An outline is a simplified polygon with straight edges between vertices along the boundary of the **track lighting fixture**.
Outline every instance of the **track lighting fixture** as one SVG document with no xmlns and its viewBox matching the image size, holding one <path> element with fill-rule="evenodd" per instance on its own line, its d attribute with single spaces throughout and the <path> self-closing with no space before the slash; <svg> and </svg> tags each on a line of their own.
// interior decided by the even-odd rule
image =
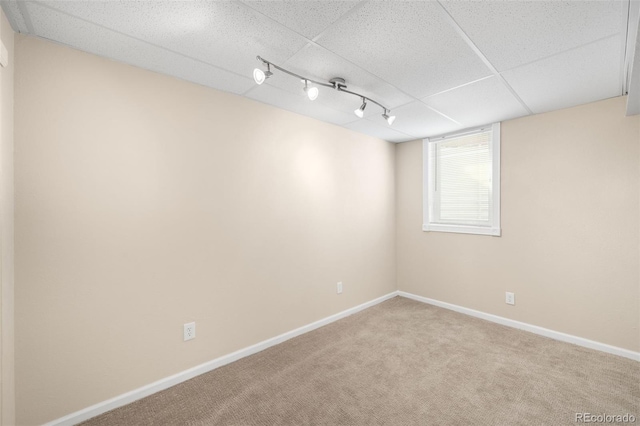
<svg viewBox="0 0 640 426">
<path fill-rule="evenodd" d="M 363 98 L 362 100 L 363 102 L 361 106 L 358 109 L 354 110 L 355 115 L 359 117 L 359 118 L 363 118 L 364 114 L 364 110 L 366 107 L 366 100 Z"/>
<path fill-rule="evenodd" d="M 392 125 L 396 117 L 389 114 L 390 110 L 378 102 L 370 98 L 355 92 L 348 90 L 345 80 L 341 78 L 334 78 L 327 82 L 316 81 L 299 75 L 276 65 L 258 56 L 256 57 L 262 64 L 267 66 L 267 71 L 265 72 L 258 68 L 254 69 L 253 75 L 256 83 L 260 85 L 273 74 L 271 71 L 271 66 L 278 70 L 297 78 L 301 80 L 304 84 L 304 91 L 309 99 L 313 101 L 318 98 L 319 92 L 318 86 L 324 86 L 338 91 L 356 96 L 362 99 L 362 105 L 357 109 L 353 111 L 359 118 L 363 118 L 367 102 L 371 102 L 383 109 L 382 117 L 386 120 L 389 125 Z"/>
<path fill-rule="evenodd" d="M 271 64 L 267 63 L 267 71 L 265 72 L 258 68 L 255 68 L 253 72 L 253 77 L 255 81 L 258 85 L 260 85 L 273 74 L 270 70 L 270 65 Z"/>
<path fill-rule="evenodd" d="M 396 118 L 396 116 L 390 116 L 388 115 L 389 111 L 387 110 L 385 110 L 385 111 L 382 115 L 383 118 L 385 118 L 389 125 L 392 125 Z"/>
<path fill-rule="evenodd" d="M 305 86 L 303 90 L 305 91 L 308 97 L 311 101 L 317 99 L 319 92 L 318 88 L 316 87 L 309 87 L 308 84 L 308 80 L 304 80 Z"/>
</svg>

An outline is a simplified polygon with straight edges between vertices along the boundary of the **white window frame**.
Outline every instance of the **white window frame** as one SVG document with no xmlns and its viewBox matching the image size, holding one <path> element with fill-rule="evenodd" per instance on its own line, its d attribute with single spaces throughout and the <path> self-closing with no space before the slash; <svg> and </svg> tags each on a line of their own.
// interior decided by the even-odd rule
<svg viewBox="0 0 640 426">
<path fill-rule="evenodd" d="M 496 236 L 501 236 L 500 213 L 500 123 L 494 123 L 494 124 L 443 136 L 423 139 L 423 231 L 429 231 L 459 233 Z M 492 163 L 492 191 L 491 222 L 489 226 L 453 224 L 431 223 L 430 218 L 431 203 L 434 201 L 431 198 L 432 183 L 430 176 L 430 144 L 444 141 L 445 140 L 488 130 L 490 127 L 492 131 L 492 138 L 490 147 Z"/>
</svg>

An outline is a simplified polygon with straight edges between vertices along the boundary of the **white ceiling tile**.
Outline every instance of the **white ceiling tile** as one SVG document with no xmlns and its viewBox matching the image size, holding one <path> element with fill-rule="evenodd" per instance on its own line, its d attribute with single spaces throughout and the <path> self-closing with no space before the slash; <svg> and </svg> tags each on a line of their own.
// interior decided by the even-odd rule
<svg viewBox="0 0 640 426">
<path fill-rule="evenodd" d="M 250 91 L 246 96 L 255 100 L 272 105 L 280 108 L 327 122 L 340 125 L 353 121 L 354 116 L 324 106 L 316 101 L 310 101 L 302 91 L 298 94 L 296 94 L 263 84 Z"/>
<path fill-rule="evenodd" d="M 224 69 L 249 76 L 258 63 L 256 59 L 257 54 L 266 57 L 275 62 L 283 62 L 304 46 L 308 41 L 303 37 L 239 2 L 219 1 L 47 1 L 42 3 L 64 12 L 148 42 L 218 66 Z"/>
<path fill-rule="evenodd" d="M 66 44 L 87 52 L 114 59 L 143 68 L 166 74 L 225 91 L 236 93 L 242 93 L 248 89 L 254 84 L 253 79 L 231 73 L 163 49 L 125 36 L 107 29 L 33 3 L 28 3 L 27 7 L 30 18 L 39 36 Z"/>
<path fill-rule="evenodd" d="M 450 120 L 435 112 L 422 102 L 418 101 L 414 101 L 393 111 L 396 119 L 392 127 L 396 130 L 414 136 L 414 139 L 444 134 L 464 127 L 462 125 Z M 385 122 L 382 117 L 372 117 L 367 120 L 372 120 Z"/>
<path fill-rule="evenodd" d="M 618 35 L 609 38 L 505 72 L 502 75 L 521 98 L 535 113 L 539 113 L 573 106 L 607 98 L 621 95 L 620 69 L 621 63 L 621 41 Z"/>
<path fill-rule="evenodd" d="M 443 5 L 465 32 L 495 67 L 500 71 L 505 70 L 549 56 L 626 30 L 623 18 L 627 2 L 623 1 L 554 1 L 442 1 Z"/>
<path fill-rule="evenodd" d="M 279 1 L 269 0 L 265 1 L 243 0 L 245 4 L 298 33 L 310 39 L 321 33 L 324 29 L 334 22 L 341 16 L 359 3 L 359 0 L 349 1 L 335 1 L 331 0 L 315 1 L 305 1 L 293 0 Z"/>
<path fill-rule="evenodd" d="M 415 97 L 420 98 L 490 75 L 490 71 L 444 17 L 444 10 L 435 2 L 386 2 L 372 1 L 359 8 L 347 17 L 331 27 L 317 39 L 318 43 Z"/>
<path fill-rule="evenodd" d="M 381 125 L 365 119 L 361 119 L 343 126 L 343 127 L 381 139 L 391 142 L 404 142 L 417 139 L 414 137 L 395 130 L 394 128 L 390 127 L 385 124 Z"/>
<path fill-rule="evenodd" d="M 527 111 L 521 104 L 497 77 L 493 76 L 461 87 L 425 98 L 421 101 L 459 122 L 465 127 L 469 127 L 496 122 L 527 115 Z"/>
<path fill-rule="evenodd" d="M 303 75 L 312 75 L 323 81 L 327 81 L 335 77 L 345 78 L 349 90 L 359 93 L 376 100 L 389 108 L 394 108 L 412 101 L 413 97 L 409 96 L 383 80 L 320 46 L 308 45 L 287 61 L 286 66 L 292 70 Z M 350 106 L 355 101 L 347 97 Z"/>
<path fill-rule="evenodd" d="M 28 29 L 26 23 L 18 6 L 18 2 L 14 0 L 4 0 L 0 3 L 2 8 L 10 22 L 14 30 L 23 34 L 28 33 Z"/>
</svg>

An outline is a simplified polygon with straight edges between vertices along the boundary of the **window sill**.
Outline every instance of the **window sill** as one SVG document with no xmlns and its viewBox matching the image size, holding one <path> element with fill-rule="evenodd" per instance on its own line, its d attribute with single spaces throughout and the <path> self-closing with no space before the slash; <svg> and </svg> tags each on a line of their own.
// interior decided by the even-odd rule
<svg viewBox="0 0 640 426">
<path fill-rule="evenodd" d="M 439 224 L 424 224 L 422 230 L 429 232 L 433 231 L 436 232 L 442 232 L 457 233 L 472 234 L 481 235 L 500 236 L 501 234 L 501 228 L 474 226 L 453 225 Z"/>
</svg>

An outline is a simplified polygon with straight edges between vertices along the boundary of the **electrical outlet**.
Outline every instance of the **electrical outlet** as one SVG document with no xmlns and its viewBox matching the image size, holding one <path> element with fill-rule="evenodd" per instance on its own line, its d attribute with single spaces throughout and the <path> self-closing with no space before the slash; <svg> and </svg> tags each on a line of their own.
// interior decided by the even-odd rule
<svg viewBox="0 0 640 426">
<path fill-rule="evenodd" d="M 184 341 L 190 340 L 195 338 L 196 334 L 196 331 L 195 326 L 196 328 L 195 322 L 191 322 L 183 325 L 183 333 Z"/>
<path fill-rule="evenodd" d="M 506 303 L 511 305 L 515 305 L 515 294 L 511 292 L 506 292 Z"/>
<path fill-rule="evenodd" d="M 337 294 L 341 294 L 343 291 L 343 284 L 342 282 L 338 282 L 337 285 Z"/>
</svg>

